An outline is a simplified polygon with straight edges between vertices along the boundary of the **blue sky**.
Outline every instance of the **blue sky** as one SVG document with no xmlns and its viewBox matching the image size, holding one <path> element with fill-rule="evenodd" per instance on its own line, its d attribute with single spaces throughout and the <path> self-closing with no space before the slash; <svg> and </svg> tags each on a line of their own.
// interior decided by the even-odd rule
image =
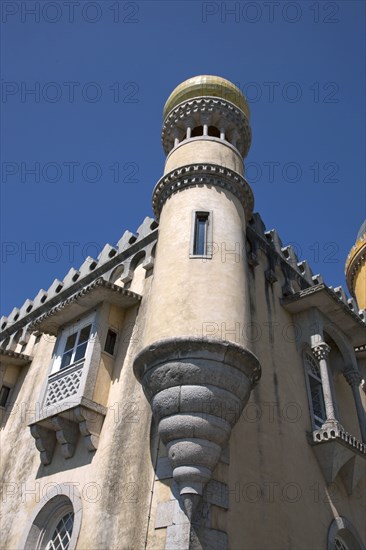
<svg viewBox="0 0 366 550">
<path fill-rule="evenodd" d="M 247 175 L 255 195 L 255 210 L 260 212 L 268 229 L 277 228 L 284 245 L 293 243 L 301 259 L 307 259 L 315 273 L 321 273 L 328 285 L 344 284 L 344 261 L 365 216 L 365 3 L 360 1 L 242 2 L 122 2 L 105 0 L 97 2 L 2 1 L 2 74 L 1 89 L 2 133 L 1 222 L 2 256 L 1 311 L 6 314 L 37 294 L 40 288 L 47 289 L 56 277 L 62 280 L 71 266 L 78 268 L 87 255 L 96 256 L 107 242 L 115 244 L 126 228 L 134 232 L 147 214 L 152 216 L 151 193 L 164 168 L 164 155 L 160 141 L 163 105 L 170 92 L 182 81 L 197 74 L 216 74 L 234 81 L 247 95 L 251 111 L 253 142 L 247 160 Z"/>
</svg>

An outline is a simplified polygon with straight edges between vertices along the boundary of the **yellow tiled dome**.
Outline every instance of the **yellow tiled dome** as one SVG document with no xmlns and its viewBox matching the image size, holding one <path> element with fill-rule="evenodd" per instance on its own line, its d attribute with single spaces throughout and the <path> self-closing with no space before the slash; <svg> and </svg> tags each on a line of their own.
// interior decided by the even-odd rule
<svg viewBox="0 0 366 550">
<path fill-rule="evenodd" d="M 163 117 L 165 119 L 169 112 L 182 102 L 193 98 L 209 96 L 212 97 L 219 97 L 231 102 L 244 112 L 249 120 L 250 114 L 249 108 L 246 100 L 239 88 L 229 81 L 221 77 L 208 75 L 200 75 L 189 79 L 178 85 L 169 96 L 164 106 Z"/>
</svg>

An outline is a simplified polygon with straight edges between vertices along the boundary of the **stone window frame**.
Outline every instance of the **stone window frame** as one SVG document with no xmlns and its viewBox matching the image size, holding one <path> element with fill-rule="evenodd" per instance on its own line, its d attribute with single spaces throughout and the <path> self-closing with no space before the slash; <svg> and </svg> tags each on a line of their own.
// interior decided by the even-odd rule
<svg viewBox="0 0 366 550">
<path fill-rule="evenodd" d="M 332 522 L 328 530 L 327 546 L 327 550 L 335 550 L 338 548 L 335 546 L 337 538 L 341 540 L 346 546 L 349 550 L 363 550 L 365 546 L 362 541 L 356 530 L 349 520 L 342 516 L 336 516 Z"/>
<path fill-rule="evenodd" d="M 194 259 L 212 259 L 213 255 L 213 214 L 212 210 L 202 209 L 198 209 L 191 212 L 191 226 L 190 249 L 189 258 Z M 207 215 L 207 229 L 205 238 L 206 242 L 205 250 L 205 254 L 195 254 L 194 251 L 196 235 L 196 225 L 198 215 Z"/>
<path fill-rule="evenodd" d="M 21 541 L 20 547 L 24 550 L 45 550 L 46 547 L 60 519 L 69 512 L 73 512 L 74 516 L 73 528 L 69 545 L 67 550 L 75 550 L 80 531 L 82 518 L 82 502 L 78 491 L 74 484 L 70 485 L 66 484 L 59 484 L 49 489 L 46 494 L 36 506 L 26 524 Z"/>
</svg>

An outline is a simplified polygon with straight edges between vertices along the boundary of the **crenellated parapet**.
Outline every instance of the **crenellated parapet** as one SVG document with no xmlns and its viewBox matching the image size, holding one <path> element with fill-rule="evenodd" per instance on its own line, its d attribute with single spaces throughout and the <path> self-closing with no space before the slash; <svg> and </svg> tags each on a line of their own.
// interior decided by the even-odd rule
<svg viewBox="0 0 366 550">
<path fill-rule="evenodd" d="M 106 244 L 96 259 L 88 257 L 78 269 L 72 267 L 62 281 L 56 278 L 47 290 L 41 289 L 33 300 L 27 299 L 21 308 L 14 308 L 8 317 L 2 316 L 0 325 L 1 329 L 0 340 L 6 343 L 5 347 L 12 349 L 19 343 L 25 343 L 30 332 L 36 330 L 36 321 L 47 314 L 55 308 L 60 307 L 66 302 L 100 279 L 106 282 L 117 283 L 128 287 L 128 283 L 132 280 L 137 258 L 144 258 L 143 265 L 146 270 L 152 269 L 154 261 L 154 249 L 157 239 L 157 222 L 151 218 L 147 217 L 137 230 L 136 235 L 126 230 L 115 247 Z M 118 283 L 121 278 L 129 274 L 128 280 L 123 283 Z"/>
<path fill-rule="evenodd" d="M 249 246 L 247 254 L 249 265 L 254 269 L 259 265 L 257 254 L 260 249 L 267 258 L 268 263 L 265 273 L 267 281 L 271 284 L 277 283 L 276 268 L 281 269 L 285 281 L 282 288 L 283 299 L 290 302 L 292 296 L 296 297 L 303 296 L 322 290 L 348 314 L 359 322 L 365 323 L 365 310 L 358 310 L 355 300 L 348 297 L 342 286 L 334 288 L 325 284 L 320 274 L 314 275 L 309 264 L 306 260 L 300 261 L 293 246 L 284 246 L 281 239 L 276 230 L 267 231 L 263 221 L 258 213 L 254 213 L 247 227 L 247 239 Z"/>
</svg>

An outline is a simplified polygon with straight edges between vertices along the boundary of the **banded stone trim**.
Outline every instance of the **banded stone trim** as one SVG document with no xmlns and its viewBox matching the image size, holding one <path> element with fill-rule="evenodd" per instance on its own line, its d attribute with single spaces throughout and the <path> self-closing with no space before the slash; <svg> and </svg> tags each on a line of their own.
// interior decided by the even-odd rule
<svg viewBox="0 0 366 550">
<path fill-rule="evenodd" d="M 252 191 L 247 181 L 239 174 L 225 167 L 215 164 L 207 163 L 205 164 L 189 164 L 174 170 L 163 176 L 156 185 L 153 192 L 153 208 L 156 218 L 159 219 L 164 204 L 169 197 L 178 192 L 183 190 L 201 185 L 212 185 L 229 191 L 238 198 L 244 209 L 247 221 L 251 217 L 254 205 L 254 199 Z"/>
</svg>

